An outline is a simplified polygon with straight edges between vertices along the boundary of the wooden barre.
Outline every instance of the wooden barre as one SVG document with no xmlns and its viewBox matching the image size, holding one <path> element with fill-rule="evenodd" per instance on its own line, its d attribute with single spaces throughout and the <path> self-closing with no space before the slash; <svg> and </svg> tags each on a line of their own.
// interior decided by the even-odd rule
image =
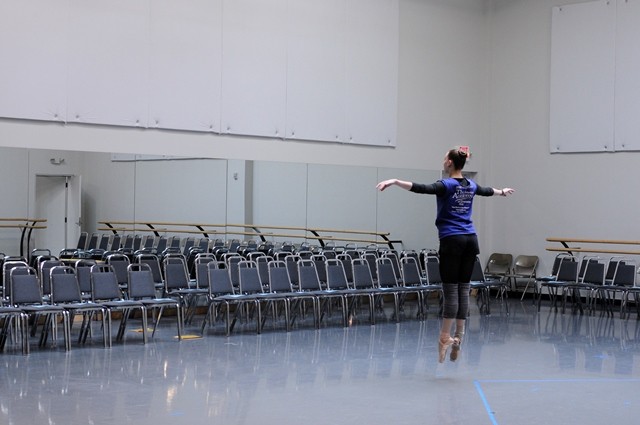
<svg viewBox="0 0 640 425">
<path fill-rule="evenodd" d="M 547 251 L 562 252 L 583 252 L 598 253 L 619 254 L 636 255 L 640 255 L 640 251 L 621 250 L 607 249 L 586 248 L 574 247 L 547 247 L 546 249 Z"/>
<path fill-rule="evenodd" d="M 155 228 L 157 229 L 144 228 L 116 228 L 103 227 L 96 229 L 102 231 L 142 232 L 184 233 L 193 234 L 200 234 L 204 233 L 219 234 L 234 235 L 255 236 L 276 237 L 285 238 L 308 239 L 332 241 L 353 242 L 376 244 L 385 244 L 389 241 L 352 238 L 343 238 L 331 236 L 320 236 L 302 235 L 288 234 L 266 233 L 231 231 L 223 232 L 216 230 L 203 229 L 202 231 L 198 230 L 175 229 Z"/>
<path fill-rule="evenodd" d="M 177 233 L 200 234 L 205 233 L 218 234 L 222 234 L 226 233 L 218 230 L 210 230 L 206 229 L 202 230 L 177 229 L 157 228 L 117 228 L 101 227 L 96 230 L 105 231 L 109 231 L 132 232 L 149 232 L 172 233 Z"/>
<path fill-rule="evenodd" d="M 356 230 L 340 229 L 333 229 L 313 228 L 290 226 L 274 226 L 266 225 L 244 224 L 227 224 L 226 227 L 234 227 L 257 228 L 275 229 L 284 230 L 296 230 L 314 232 L 343 233 L 387 236 L 391 234 L 388 232 L 377 232 Z"/>
<path fill-rule="evenodd" d="M 390 232 L 376 232 L 360 230 L 340 229 L 311 228 L 292 226 L 277 226 L 267 225 L 245 224 L 234 223 L 222 224 L 192 223 L 164 222 L 147 222 L 143 221 L 99 221 L 98 224 L 111 225 L 109 224 L 120 225 L 137 225 L 144 224 L 148 225 L 198 227 L 228 227 L 266 229 L 289 230 L 294 230 L 314 232 L 333 233 L 340 233 L 357 234 L 370 235 L 389 236 Z M 116 230 L 115 228 L 108 230 Z"/>
<path fill-rule="evenodd" d="M 98 221 L 98 224 L 102 224 L 107 225 L 111 224 L 118 225 L 149 225 L 172 226 L 198 227 L 224 227 L 227 225 L 221 224 L 190 223 L 166 222 L 137 221 Z M 149 228 L 146 230 L 155 230 Z"/>
<path fill-rule="evenodd" d="M 45 229 L 48 227 L 46 226 L 36 226 L 20 224 L 0 224 L 0 228 L 10 228 L 29 229 Z"/>
<path fill-rule="evenodd" d="M 0 221 L 10 221 L 29 222 L 45 222 L 48 220 L 46 219 L 39 219 L 21 218 L 0 218 Z"/>
<path fill-rule="evenodd" d="M 606 244 L 634 245 L 640 245 L 640 241 L 626 240 L 606 240 L 594 239 L 572 238 L 546 238 L 546 241 L 551 242 L 561 242 L 559 243 L 568 242 L 583 243 Z"/>
<path fill-rule="evenodd" d="M 266 242 L 267 237 L 307 239 L 318 240 L 322 246 L 325 241 L 331 241 L 352 242 L 372 244 L 386 244 L 393 248 L 393 243 L 403 243 L 399 240 L 389 240 L 390 232 L 376 232 L 360 230 L 312 228 L 289 226 L 276 226 L 232 223 L 222 224 L 189 223 L 167 222 L 154 222 L 141 220 L 133 221 L 110 221 L 102 220 L 97 223 L 107 226 L 98 228 L 99 231 L 122 232 L 153 232 L 157 236 L 161 233 L 167 233 L 202 234 L 206 236 L 210 234 L 238 235 L 255 236 Z M 268 232 L 262 232 L 261 229 L 287 230 L 303 232 L 303 234 L 292 234 Z M 334 234 L 374 236 L 382 238 L 382 240 L 347 237 L 339 237 Z M 164 226 L 184 226 L 187 229 L 170 229 Z M 238 228 L 245 229 L 245 231 L 234 231 L 228 228 Z M 335 235 L 322 235 L 318 233 L 332 233 Z M 189 230 L 188 227 L 194 227 L 198 230 Z M 163 226 L 158 229 L 153 226 Z M 220 229 L 211 229 L 213 227 Z"/>
</svg>

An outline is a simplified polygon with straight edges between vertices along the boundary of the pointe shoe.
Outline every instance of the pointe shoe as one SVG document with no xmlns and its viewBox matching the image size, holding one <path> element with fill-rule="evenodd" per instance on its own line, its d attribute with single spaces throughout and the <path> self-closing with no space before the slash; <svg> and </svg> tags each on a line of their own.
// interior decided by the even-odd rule
<svg viewBox="0 0 640 425">
<path fill-rule="evenodd" d="M 439 363 L 443 363 L 446 357 L 446 354 L 449 347 L 454 343 L 454 339 L 450 337 L 445 338 L 447 339 L 440 338 L 438 347 L 439 349 Z"/>
<path fill-rule="evenodd" d="M 458 358 L 461 347 L 462 337 L 462 335 L 455 335 L 453 339 L 452 348 L 450 354 L 450 361 L 455 362 Z"/>
</svg>

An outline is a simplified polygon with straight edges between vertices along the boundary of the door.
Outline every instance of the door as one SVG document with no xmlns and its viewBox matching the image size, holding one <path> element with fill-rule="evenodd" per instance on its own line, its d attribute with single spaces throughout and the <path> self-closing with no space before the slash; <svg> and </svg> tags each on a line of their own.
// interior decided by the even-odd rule
<svg viewBox="0 0 640 425">
<path fill-rule="evenodd" d="M 60 251 L 66 248 L 75 248 L 80 234 L 81 216 L 81 176 L 68 176 L 36 175 L 36 190 L 35 211 L 37 218 L 42 218 L 47 220 L 46 224 L 47 228 L 35 232 L 31 248 L 49 249 L 53 255 L 58 255 Z"/>
</svg>

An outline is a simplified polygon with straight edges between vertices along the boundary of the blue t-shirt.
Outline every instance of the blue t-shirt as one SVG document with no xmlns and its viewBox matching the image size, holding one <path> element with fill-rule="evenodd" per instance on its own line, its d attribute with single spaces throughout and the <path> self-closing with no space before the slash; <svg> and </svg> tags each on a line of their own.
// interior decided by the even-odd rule
<svg viewBox="0 0 640 425">
<path fill-rule="evenodd" d="M 455 235 L 472 234 L 476 233 L 471 217 L 472 213 L 473 198 L 476 193 L 478 187 L 476 183 L 469 179 L 465 179 L 470 183 L 464 187 L 456 178 L 448 178 L 439 181 L 445 185 L 445 194 L 437 196 L 437 217 L 435 222 L 439 235 L 440 239 L 449 236 Z"/>
</svg>

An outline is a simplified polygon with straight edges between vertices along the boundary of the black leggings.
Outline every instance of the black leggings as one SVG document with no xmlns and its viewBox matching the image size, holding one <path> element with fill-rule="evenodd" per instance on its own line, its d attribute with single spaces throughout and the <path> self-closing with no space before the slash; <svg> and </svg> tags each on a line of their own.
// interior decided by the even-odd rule
<svg viewBox="0 0 640 425">
<path fill-rule="evenodd" d="M 446 237 L 440 240 L 440 248 L 439 252 L 440 260 L 440 271 L 443 282 L 443 292 L 444 298 L 443 317 L 449 319 L 467 319 L 469 308 L 469 284 L 476 258 L 479 253 L 478 242 L 475 234 L 468 235 L 457 235 Z"/>
</svg>

